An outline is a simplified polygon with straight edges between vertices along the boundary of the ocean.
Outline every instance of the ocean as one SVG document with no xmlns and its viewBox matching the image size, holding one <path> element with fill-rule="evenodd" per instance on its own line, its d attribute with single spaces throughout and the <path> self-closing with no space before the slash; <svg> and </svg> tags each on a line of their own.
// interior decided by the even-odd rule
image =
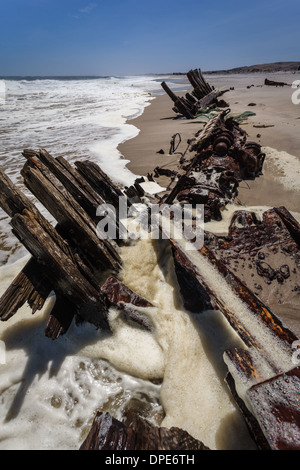
<svg viewBox="0 0 300 470">
<path fill-rule="evenodd" d="M 0 136 L 1 140 L 0 159 L 0 166 L 14 182 L 22 186 L 20 171 L 25 161 L 21 152 L 26 148 L 44 148 L 55 157 L 62 155 L 71 163 L 79 159 L 89 159 L 99 164 L 115 181 L 133 183 L 135 177 L 126 167 L 127 162 L 116 149 L 120 143 L 137 135 L 138 129 L 127 123 L 128 119 L 139 116 L 154 97 L 150 94 L 161 92 L 158 78 L 143 76 L 142 77 L 64 78 L 46 78 L 6 79 L 1 81 L 5 92 L 0 109 Z M 1 231 L 0 248 L 0 265 L 12 262 L 20 258 L 24 250 L 15 239 L 11 237 L 8 219 L 2 210 L 0 210 Z M 28 196 L 26 189 L 22 187 Z"/>
<path fill-rule="evenodd" d="M 184 309 L 178 290 L 169 244 L 152 240 L 140 240 L 136 243 L 122 247 L 121 256 L 125 264 L 120 279 L 133 290 L 150 301 L 154 307 L 146 309 L 144 313 L 153 325 L 152 332 L 144 331 L 126 322 L 117 310 L 111 309 L 109 316 L 111 334 L 102 331 L 89 324 L 73 324 L 66 335 L 53 342 L 44 336 L 45 324 L 56 297 L 51 294 L 43 310 L 33 316 L 28 306 L 24 306 L 9 322 L 0 324 L 0 450 L 77 450 L 86 436 L 97 410 L 107 411 L 120 420 L 126 407 L 136 410 L 156 425 L 181 427 L 212 449 L 256 449 L 245 425 L 224 381 L 227 370 L 223 360 L 223 352 L 230 347 L 243 345 L 219 311 L 210 311 L 200 314 L 191 314 Z M 131 185 L 137 176 L 128 170 L 124 159 L 117 148 L 119 144 L 136 136 L 139 130 L 128 122 L 131 118 L 139 116 L 161 90 L 159 77 L 149 75 L 136 77 L 35 78 L 5 79 L 5 94 L 0 107 L 1 137 L 0 166 L 15 183 L 30 197 L 22 182 L 20 171 L 24 163 L 22 152 L 25 148 L 46 148 L 54 157 L 63 156 L 71 163 L 77 160 L 93 160 L 116 182 Z M 30 257 L 11 233 L 8 217 L 0 211 L 1 228 L 0 251 L 0 291 L 2 294 Z M 173 90 L 184 90 L 183 81 L 171 78 Z M 47 217 L 52 219 L 43 208 L 39 207 Z"/>
</svg>

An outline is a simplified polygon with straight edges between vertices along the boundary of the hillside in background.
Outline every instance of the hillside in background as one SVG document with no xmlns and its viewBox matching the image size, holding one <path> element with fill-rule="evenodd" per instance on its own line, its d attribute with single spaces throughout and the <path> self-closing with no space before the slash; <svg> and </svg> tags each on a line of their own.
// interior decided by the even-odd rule
<svg viewBox="0 0 300 470">
<path fill-rule="evenodd" d="M 207 71 L 205 73 L 210 74 L 229 73 L 227 74 L 234 73 L 245 73 L 262 72 L 266 73 L 273 72 L 293 72 L 300 71 L 300 62 L 276 62 L 274 63 L 263 64 L 255 65 L 238 67 L 230 69 L 225 70 Z"/>
</svg>

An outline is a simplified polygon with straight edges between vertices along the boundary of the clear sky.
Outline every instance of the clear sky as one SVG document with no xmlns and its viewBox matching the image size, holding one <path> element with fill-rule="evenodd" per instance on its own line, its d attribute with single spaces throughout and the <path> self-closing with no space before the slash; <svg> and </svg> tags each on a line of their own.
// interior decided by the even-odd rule
<svg viewBox="0 0 300 470">
<path fill-rule="evenodd" d="M 214 70 L 239 66 L 281 61 L 300 61 L 300 0 L 185 0 L 0 0 L 0 76 L 17 75 L 115 75 L 180 72 L 186 73 L 188 69 L 199 67 L 203 70 Z"/>
</svg>

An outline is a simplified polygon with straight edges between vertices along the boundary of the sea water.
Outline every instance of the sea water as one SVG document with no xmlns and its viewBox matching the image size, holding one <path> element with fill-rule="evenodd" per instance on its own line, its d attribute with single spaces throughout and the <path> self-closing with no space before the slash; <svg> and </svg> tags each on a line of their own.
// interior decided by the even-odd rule
<svg viewBox="0 0 300 470">
<path fill-rule="evenodd" d="M 128 161 L 122 158 L 117 148 L 120 143 L 137 135 L 140 130 L 126 122 L 129 118 L 139 116 L 154 97 L 153 93 L 160 93 L 159 77 L 142 76 L 144 77 L 56 78 L 1 79 L 5 93 L 0 105 L 0 166 L 13 181 L 20 186 L 27 196 L 33 198 L 23 185 L 20 171 L 26 160 L 22 157 L 22 151 L 26 148 L 38 149 L 44 148 L 55 157 L 62 156 L 72 163 L 78 160 L 93 160 L 117 182 L 131 185 L 136 177 L 126 167 Z M 26 252 L 11 235 L 8 218 L 0 208 L 1 235 L 0 242 L 0 265 L 19 259 Z M 43 208 L 39 207 L 45 215 Z"/>
</svg>

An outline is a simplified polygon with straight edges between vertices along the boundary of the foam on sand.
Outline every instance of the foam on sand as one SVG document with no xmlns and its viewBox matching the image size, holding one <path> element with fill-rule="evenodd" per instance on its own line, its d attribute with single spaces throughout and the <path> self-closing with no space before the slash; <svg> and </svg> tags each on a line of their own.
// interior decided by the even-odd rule
<svg viewBox="0 0 300 470">
<path fill-rule="evenodd" d="M 279 151 L 275 149 L 268 147 L 263 147 L 262 150 L 266 155 L 266 161 L 270 162 L 270 163 L 278 170 L 274 172 L 274 178 L 279 180 L 287 189 L 296 191 L 300 191 L 300 162 L 299 158 L 284 151 Z"/>
</svg>

